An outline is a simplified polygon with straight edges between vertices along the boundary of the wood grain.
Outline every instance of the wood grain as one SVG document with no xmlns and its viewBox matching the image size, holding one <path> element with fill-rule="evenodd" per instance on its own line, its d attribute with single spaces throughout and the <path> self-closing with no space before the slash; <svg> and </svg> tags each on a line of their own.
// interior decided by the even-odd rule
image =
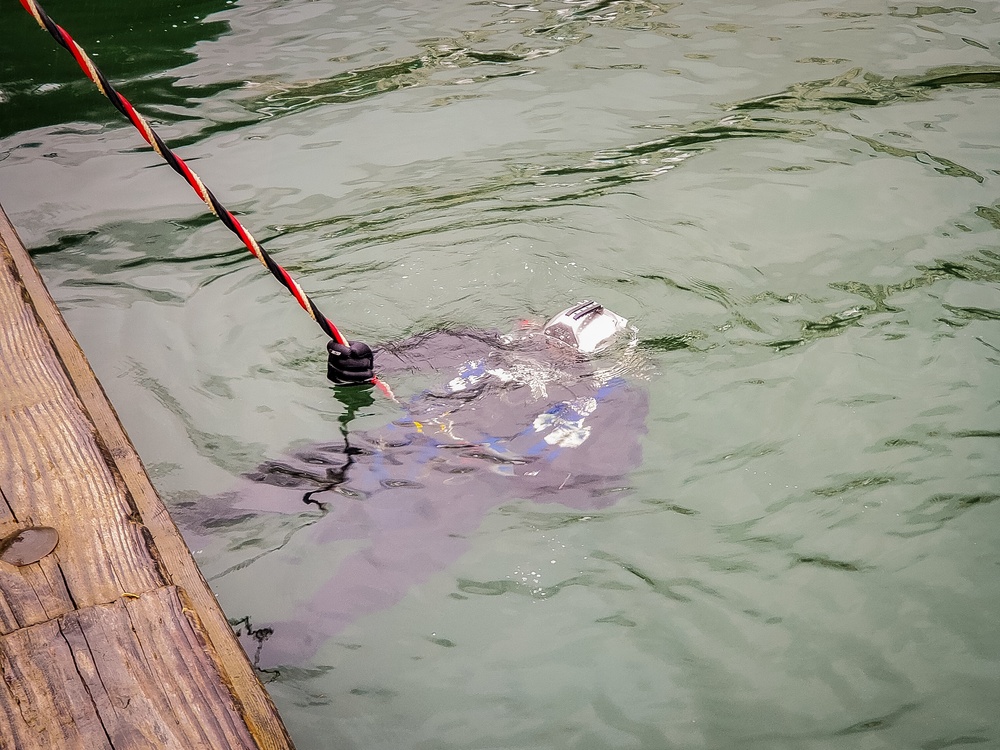
<svg viewBox="0 0 1000 750">
<path fill-rule="evenodd" d="M 27 750 L 62 747 L 127 749 L 252 748 L 257 747 L 211 661 L 203 658 L 205 643 L 189 612 L 185 612 L 175 587 L 163 587 L 135 599 L 125 599 L 68 613 L 59 619 L 25 628 L 0 638 L 0 665 L 9 699 L 0 701 L 9 710 L 0 712 L 0 737 L 12 738 L 15 747 Z M 202 709 L 207 705 L 214 707 L 210 714 Z M 138 634 L 155 634 L 152 639 Z"/>
<path fill-rule="evenodd" d="M 53 526 L 61 536 L 56 550 L 38 563 L 18 568 L 0 562 L 0 640 L 8 657 L 0 665 L 7 691 L 0 693 L 0 716 L 30 737 L 31 725 L 57 743 L 37 747 L 167 747 L 162 744 L 135 744 L 170 736 L 171 716 L 183 716 L 191 723 L 190 703 L 151 696 L 141 702 L 145 718 L 139 723 L 131 710 L 129 723 L 108 734 L 110 708 L 97 705 L 91 715 L 68 682 L 64 696 L 57 693 L 63 678 L 73 675 L 58 640 L 51 641 L 53 623 L 60 623 L 61 640 L 81 665 L 87 662 L 81 644 L 90 618 L 107 615 L 112 633 L 116 615 L 105 614 L 129 601 L 155 602 L 166 589 L 196 615 L 190 622 L 198 645 L 189 645 L 194 672 L 185 673 L 176 662 L 173 669 L 199 684 L 213 675 L 218 693 L 201 688 L 189 697 L 203 702 L 197 710 L 197 721 L 230 738 L 240 734 L 218 712 L 223 704 L 234 706 L 243 727 L 259 749 L 286 750 L 292 746 L 281 720 L 146 473 L 115 412 L 7 218 L 0 207 L 0 501 L 0 536 L 30 524 Z M 134 630 L 147 661 L 174 648 L 179 629 L 162 639 L 157 624 L 170 621 L 166 613 L 131 620 L 147 630 Z M 28 699 L 32 706 L 44 705 L 61 717 L 58 727 L 24 718 Z M 155 670 L 138 674 L 120 684 L 133 686 L 153 677 Z M 129 644 L 120 639 L 107 642 L 104 658 Z M 28 645 L 42 649 L 33 670 Z M 184 747 L 217 747 L 202 740 Z M 27 686 L 15 674 L 38 681 Z M 69 635 L 76 622 L 82 635 Z"/>
<path fill-rule="evenodd" d="M 7 566 L 0 576 L 0 616 L 0 633 L 46 620 L 75 608 L 113 601 L 125 593 L 141 593 L 169 582 L 151 553 L 136 512 L 122 480 L 104 458 L 98 436 L 21 287 L 10 254 L 0 266 L 0 394 L 0 484 L 12 517 L 0 530 L 4 537 L 20 524 L 53 526 L 61 538 L 55 554 L 60 566 L 51 577 Z"/>
</svg>

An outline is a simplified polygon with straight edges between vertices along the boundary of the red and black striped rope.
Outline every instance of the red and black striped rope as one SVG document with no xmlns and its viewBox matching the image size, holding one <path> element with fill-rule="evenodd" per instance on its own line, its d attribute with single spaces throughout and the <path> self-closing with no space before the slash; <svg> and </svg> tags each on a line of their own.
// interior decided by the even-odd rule
<svg viewBox="0 0 1000 750">
<path fill-rule="evenodd" d="M 229 210 L 225 208 L 182 159 L 172 152 L 144 118 L 133 107 L 110 83 L 85 52 L 64 29 L 54 22 L 34 0 L 20 0 L 23 7 L 34 17 L 41 27 L 50 33 L 58 43 L 69 51 L 87 76 L 107 99 L 135 126 L 146 141 L 172 168 L 183 177 L 216 216 L 233 232 L 237 235 L 247 248 L 294 297 L 303 308 L 329 337 L 344 345 L 350 344 L 334 324 L 321 312 L 312 300 L 282 266 L 277 263 L 242 225 Z"/>
</svg>

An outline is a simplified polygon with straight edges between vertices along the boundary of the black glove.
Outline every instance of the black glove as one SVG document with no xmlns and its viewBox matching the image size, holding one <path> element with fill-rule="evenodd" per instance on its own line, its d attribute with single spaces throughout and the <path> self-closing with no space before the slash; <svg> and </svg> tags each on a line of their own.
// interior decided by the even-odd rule
<svg viewBox="0 0 1000 750">
<path fill-rule="evenodd" d="M 367 344 L 358 341 L 350 342 L 350 346 L 345 346 L 332 339 L 327 345 L 329 355 L 328 362 L 328 379 L 335 383 L 342 384 L 363 384 L 370 381 L 374 378 L 374 358 L 372 350 Z"/>
</svg>

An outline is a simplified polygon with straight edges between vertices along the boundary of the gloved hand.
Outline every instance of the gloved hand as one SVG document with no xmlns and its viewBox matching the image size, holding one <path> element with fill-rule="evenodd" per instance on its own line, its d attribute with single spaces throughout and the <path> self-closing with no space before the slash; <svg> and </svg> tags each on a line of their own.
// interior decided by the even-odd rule
<svg viewBox="0 0 1000 750">
<path fill-rule="evenodd" d="M 363 384 L 370 381 L 374 378 L 374 356 L 370 346 L 360 341 L 350 342 L 350 346 L 345 346 L 332 339 L 327 345 L 328 353 L 328 379 L 335 383 L 342 384 Z"/>
</svg>

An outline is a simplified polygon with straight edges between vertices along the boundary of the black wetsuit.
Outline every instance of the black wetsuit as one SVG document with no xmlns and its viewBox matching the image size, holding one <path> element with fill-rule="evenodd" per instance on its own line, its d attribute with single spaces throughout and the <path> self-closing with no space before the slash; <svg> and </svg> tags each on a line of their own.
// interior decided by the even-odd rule
<svg viewBox="0 0 1000 750">
<path fill-rule="evenodd" d="M 320 506 L 327 514 L 314 525 L 317 556 L 324 556 L 323 547 L 344 540 L 365 540 L 365 546 L 333 567 L 317 566 L 327 578 L 301 607 L 290 622 L 270 623 L 274 631 L 261 653 L 261 666 L 295 663 L 310 656 L 320 644 L 359 616 L 394 605 L 412 587 L 455 561 L 468 547 L 464 537 L 478 528 L 491 509 L 520 499 L 592 511 L 613 504 L 627 488 L 627 473 L 640 463 L 640 441 L 648 408 L 645 388 L 612 368 L 594 371 L 599 362 L 574 359 L 556 363 L 543 343 L 520 340 L 515 347 L 492 334 L 435 332 L 378 353 L 379 373 L 390 383 L 411 373 L 434 372 L 441 386 L 423 392 L 402 404 L 406 415 L 375 432 L 349 432 L 346 437 L 298 451 L 284 459 L 267 462 L 247 476 L 261 491 L 278 492 L 287 510 L 302 509 L 300 498 Z"/>
</svg>

